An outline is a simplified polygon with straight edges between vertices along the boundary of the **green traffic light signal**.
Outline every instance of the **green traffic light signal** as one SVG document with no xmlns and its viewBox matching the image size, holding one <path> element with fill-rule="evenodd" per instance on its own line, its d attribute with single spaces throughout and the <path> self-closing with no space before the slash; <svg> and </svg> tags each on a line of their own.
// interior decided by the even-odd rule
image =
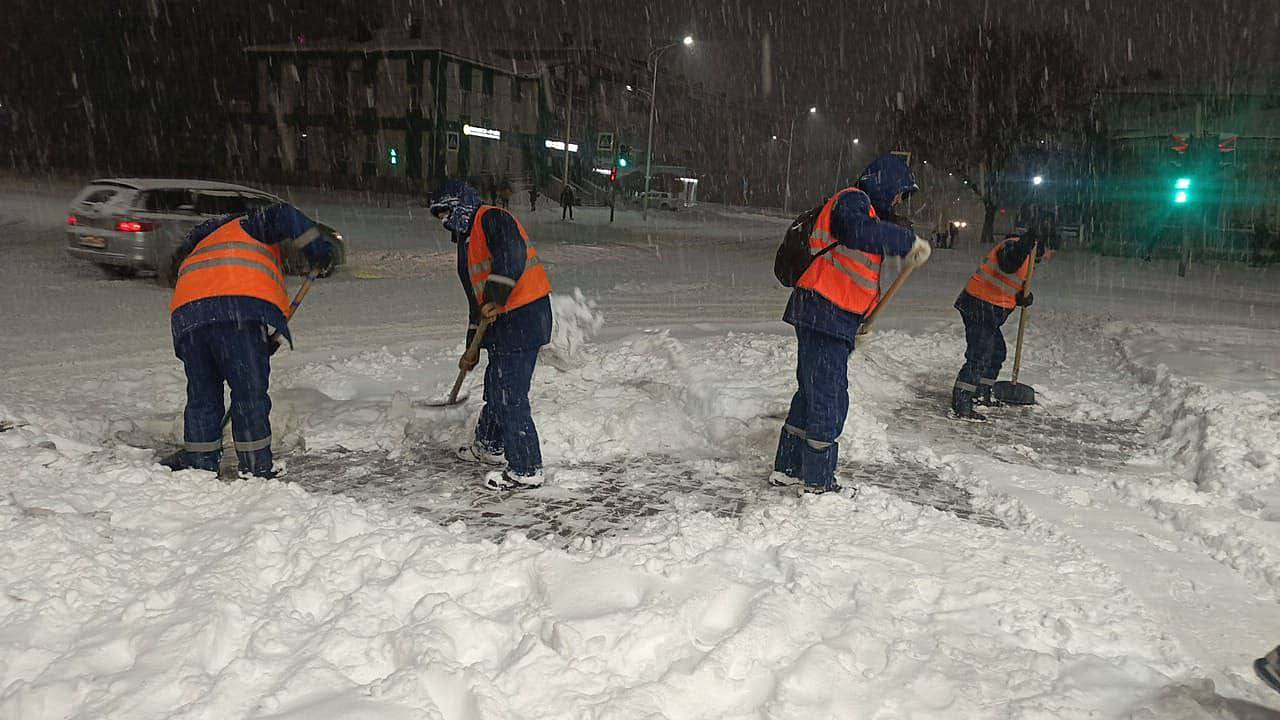
<svg viewBox="0 0 1280 720">
<path fill-rule="evenodd" d="M 1190 190 L 1192 190 L 1192 178 L 1178 178 L 1174 183 L 1174 205 L 1185 205 L 1190 199 Z"/>
<path fill-rule="evenodd" d="M 628 167 L 628 162 L 627 158 L 623 157 L 619 157 L 618 162 L 618 166 L 624 168 Z"/>
</svg>

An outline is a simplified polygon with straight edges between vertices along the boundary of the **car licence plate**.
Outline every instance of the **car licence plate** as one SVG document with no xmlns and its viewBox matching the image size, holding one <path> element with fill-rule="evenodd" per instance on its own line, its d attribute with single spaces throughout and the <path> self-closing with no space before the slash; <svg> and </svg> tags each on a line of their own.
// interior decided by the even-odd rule
<svg viewBox="0 0 1280 720">
<path fill-rule="evenodd" d="M 107 242 L 105 238 L 93 236 L 84 236 L 79 239 L 79 244 L 82 246 L 96 248 L 106 248 Z"/>
</svg>

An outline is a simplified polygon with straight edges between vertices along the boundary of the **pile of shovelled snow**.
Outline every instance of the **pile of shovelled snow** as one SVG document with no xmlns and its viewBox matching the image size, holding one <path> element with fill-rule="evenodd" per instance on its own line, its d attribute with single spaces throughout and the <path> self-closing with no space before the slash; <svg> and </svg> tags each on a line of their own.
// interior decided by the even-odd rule
<svg viewBox="0 0 1280 720">
<path fill-rule="evenodd" d="M 1109 568 L 1051 532 L 987 529 L 867 488 L 855 504 L 844 498 L 779 498 L 734 520 L 681 512 L 654 517 L 630 534 L 561 548 L 512 536 L 500 545 L 470 540 L 463 529 L 436 526 L 414 515 L 270 482 L 221 482 L 196 471 L 172 474 L 108 452 L 87 457 L 40 446 L 41 434 L 24 428 L 4 450 L 8 496 L 0 499 L 0 678 L 0 717 L 45 720 L 200 718 L 673 718 L 956 717 L 971 718 L 1120 716 L 1137 707 L 1169 702 L 1169 676 L 1184 671 L 1171 644 Z"/>
</svg>

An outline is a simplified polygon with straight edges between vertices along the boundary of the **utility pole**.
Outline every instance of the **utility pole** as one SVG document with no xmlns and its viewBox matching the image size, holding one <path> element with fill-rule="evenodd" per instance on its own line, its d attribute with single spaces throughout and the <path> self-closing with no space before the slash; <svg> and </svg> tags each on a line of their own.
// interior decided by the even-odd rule
<svg viewBox="0 0 1280 720">
<path fill-rule="evenodd" d="M 663 51 L 679 44 L 689 47 L 693 45 L 694 40 L 691 35 L 687 35 L 679 42 L 674 42 L 655 49 L 649 53 L 653 63 L 650 102 L 650 114 L 646 152 L 646 158 L 644 190 L 642 201 L 642 218 L 647 221 L 647 215 L 651 177 L 651 171 L 653 136 L 653 131 L 656 114 L 656 90 L 659 62 Z"/>
<path fill-rule="evenodd" d="M 644 190 L 642 198 L 642 219 L 647 221 L 647 215 L 651 178 L 652 145 L 653 141 L 653 131 L 656 114 L 656 89 L 658 70 L 658 60 L 661 50 L 656 53 L 653 63 L 650 103 L 650 113 L 646 151 L 646 160 Z"/>
</svg>

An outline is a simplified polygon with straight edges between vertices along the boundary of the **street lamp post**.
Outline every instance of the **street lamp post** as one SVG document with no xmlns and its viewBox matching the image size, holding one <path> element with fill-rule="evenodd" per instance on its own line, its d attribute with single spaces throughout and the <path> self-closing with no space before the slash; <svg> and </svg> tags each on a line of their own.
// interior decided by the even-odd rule
<svg viewBox="0 0 1280 720">
<path fill-rule="evenodd" d="M 663 51 L 680 44 L 687 46 L 692 46 L 693 42 L 692 36 L 686 35 L 679 44 L 674 42 L 658 48 L 649 53 L 653 63 L 652 72 L 652 82 L 650 98 L 650 113 L 648 133 L 648 140 L 646 146 L 646 158 L 644 191 L 642 199 L 642 218 L 647 221 L 647 214 L 651 177 L 651 170 L 653 135 L 653 131 L 656 114 L 656 87 L 660 57 Z"/>
<path fill-rule="evenodd" d="M 788 146 L 788 152 L 785 177 L 786 177 L 784 202 L 784 216 L 789 214 L 789 203 L 791 191 L 790 180 L 790 171 L 794 137 L 794 128 L 797 117 L 793 114 L 790 126 L 789 137 L 787 142 Z M 810 114 L 815 114 L 817 110 L 816 106 L 812 106 L 806 111 Z"/>
</svg>

